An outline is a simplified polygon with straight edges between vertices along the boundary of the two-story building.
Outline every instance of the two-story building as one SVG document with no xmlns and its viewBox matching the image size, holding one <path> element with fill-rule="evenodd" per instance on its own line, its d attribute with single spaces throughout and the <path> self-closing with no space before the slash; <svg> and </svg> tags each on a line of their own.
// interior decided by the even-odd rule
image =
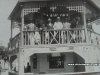
<svg viewBox="0 0 100 75">
<path fill-rule="evenodd" d="M 9 48 L 9 50 L 10 70 L 9 75 L 15 74 L 13 75 L 22 75 L 27 74 L 25 75 L 36 74 L 62 74 L 66 73 L 85 72 L 89 72 L 100 71 L 100 67 L 95 65 L 99 65 L 100 61 L 100 35 L 93 30 L 93 25 L 97 25 L 99 24 L 100 16 L 100 9 L 90 0 L 19 0 L 17 4 L 12 12 L 9 17 L 9 20 L 11 20 L 11 36 Z M 48 29 L 48 19 L 50 20 L 54 28 L 55 23 L 56 21 L 56 26 L 62 25 L 66 25 L 66 26 L 58 29 L 52 28 L 53 29 Z M 14 69 L 15 73 L 12 73 L 12 63 L 13 63 L 16 58 L 18 60 L 18 64 L 19 65 L 15 66 Z M 12 27 L 18 27 L 19 29 L 19 33 L 15 36 L 13 37 L 14 28 Z M 27 58 L 30 65 L 28 69 L 29 71 L 26 72 L 27 68 L 25 64 L 27 64 L 26 62 Z M 57 23 L 56 20 L 58 21 L 59 18 L 60 23 Z M 16 70 L 17 66 L 18 66 L 18 73 Z M 34 27 L 37 27 L 33 29 L 35 30 L 30 30 Z M 34 35 L 38 33 L 38 37 Z M 67 25 L 66 22 L 66 17 L 67 19 Z M 37 37 L 38 41 L 37 43 Z"/>
</svg>

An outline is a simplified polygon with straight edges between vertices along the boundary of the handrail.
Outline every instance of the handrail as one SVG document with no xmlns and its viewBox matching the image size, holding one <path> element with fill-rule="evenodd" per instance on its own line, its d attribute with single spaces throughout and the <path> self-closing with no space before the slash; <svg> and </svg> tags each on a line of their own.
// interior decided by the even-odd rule
<svg viewBox="0 0 100 75">
<path fill-rule="evenodd" d="M 100 35 L 99 33 L 97 33 L 94 31 L 88 29 L 88 31 L 92 32 L 96 34 Z"/>
<path fill-rule="evenodd" d="M 21 34 L 19 33 L 10 40 L 12 40 Z"/>
<path fill-rule="evenodd" d="M 33 30 L 35 31 L 26 30 L 22 31 L 24 32 L 28 31 L 33 32 L 46 31 L 61 31 L 74 30 L 84 30 L 84 28 L 69 28 L 67 29 L 59 29 L 53 30 L 55 29 L 43 30 Z"/>
<path fill-rule="evenodd" d="M 41 30 L 31 31 L 27 30 L 26 32 L 24 29 L 23 33 L 23 37 L 22 35 L 23 39 L 23 45 L 46 45 L 55 44 L 59 44 L 74 43 L 86 43 L 86 39 L 85 30 L 84 28 L 74 28 L 72 29 L 65 29 L 53 30 L 55 29 L 47 30 Z M 19 40 L 20 42 L 20 33 L 18 33 L 14 38 L 13 37 L 11 41 L 12 45 L 13 47 L 14 45 L 13 49 L 19 46 L 18 44 L 20 44 Z M 35 32 L 38 32 L 38 37 L 39 35 L 38 39 L 37 36 L 34 40 Z M 35 44 L 31 44 L 32 40 L 35 41 Z M 40 42 L 36 44 L 36 41 Z"/>
<path fill-rule="evenodd" d="M 17 35 L 10 40 L 11 45 L 11 49 L 14 49 L 18 47 L 20 43 L 20 33 L 17 34 Z"/>
<path fill-rule="evenodd" d="M 100 34 L 97 33 L 93 31 L 88 29 L 88 33 L 89 37 L 88 35 L 89 39 L 89 42 L 92 44 L 96 45 L 100 45 Z"/>
<path fill-rule="evenodd" d="M 39 41 L 40 39 L 40 43 L 38 44 L 43 44 L 41 45 L 46 44 L 54 44 L 55 41 L 55 44 L 61 44 L 70 43 L 74 43 L 79 42 L 77 43 L 81 42 L 79 43 L 84 42 L 85 42 L 85 31 L 84 33 L 85 29 L 81 28 L 75 28 L 73 29 L 66 29 L 52 30 L 54 29 L 48 30 L 42 30 L 38 31 L 40 30 L 34 31 L 23 31 L 24 36 L 23 40 L 24 38 L 24 45 L 30 45 L 30 43 L 35 43 L 34 42 L 36 40 L 38 40 Z M 35 34 L 35 32 L 39 32 L 37 33 L 36 33 L 39 39 L 35 38 L 34 40 Z M 33 42 L 31 41 L 33 40 Z M 40 37 L 42 38 L 39 38 Z"/>
</svg>

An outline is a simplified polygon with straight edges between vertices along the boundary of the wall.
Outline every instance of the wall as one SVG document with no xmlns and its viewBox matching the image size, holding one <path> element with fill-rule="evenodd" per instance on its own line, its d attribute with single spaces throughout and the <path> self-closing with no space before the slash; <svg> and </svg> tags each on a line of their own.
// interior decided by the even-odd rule
<svg viewBox="0 0 100 75">
<path fill-rule="evenodd" d="M 40 54 L 37 54 L 38 60 L 38 68 L 36 70 L 32 70 L 33 73 L 37 73 L 36 74 L 41 72 L 41 73 L 45 72 L 46 73 L 50 73 L 48 74 L 53 73 L 63 73 L 74 72 L 74 66 L 68 66 L 68 63 L 73 63 L 74 62 L 73 57 L 73 53 L 69 52 L 71 53 L 67 52 L 69 53 L 63 53 L 65 54 L 65 58 L 64 65 L 65 66 L 64 69 L 57 69 L 59 70 L 55 69 L 49 69 L 49 62 L 47 60 L 47 55 L 49 54 L 42 54 L 44 53 Z"/>
<path fill-rule="evenodd" d="M 74 51 L 76 52 L 74 53 L 76 53 L 82 57 L 84 58 L 86 64 L 90 64 L 89 63 L 93 65 L 85 66 L 85 71 L 87 72 L 100 71 L 100 66 L 98 65 L 96 66 L 94 65 L 100 63 L 100 50 L 99 46 L 90 45 L 88 46 L 79 46 L 79 49 Z M 97 61 L 98 61 L 98 62 L 97 63 Z"/>
<path fill-rule="evenodd" d="M 38 61 L 37 65 L 38 63 L 38 68 L 36 70 L 32 70 L 32 72 L 38 74 L 40 72 L 44 73 L 42 72 L 44 72 L 48 74 L 49 72 L 49 74 L 54 73 L 63 73 L 76 72 L 80 72 L 81 70 L 81 73 L 84 69 L 82 67 L 78 67 L 78 70 L 76 71 L 74 66 L 69 66 L 66 64 L 71 63 L 75 63 L 75 61 L 76 59 L 78 63 L 85 63 L 83 62 L 87 63 L 91 63 L 94 65 L 92 66 L 85 66 L 85 72 L 87 72 L 100 71 L 100 65 L 95 66 L 94 64 L 100 63 L 100 48 L 99 48 L 95 46 L 89 45 L 91 46 L 78 46 L 77 51 L 76 49 L 72 52 L 68 52 L 64 53 L 65 55 L 65 59 L 66 57 L 65 62 L 65 66 L 64 64 L 65 68 L 63 69 L 58 69 L 60 70 L 54 69 L 49 69 L 49 62 L 47 60 L 47 55 L 49 55 L 45 53 L 37 54 Z M 74 58 L 73 52 L 74 52 L 78 55 L 75 57 L 78 57 L 76 58 L 78 59 Z"/>
</svg>

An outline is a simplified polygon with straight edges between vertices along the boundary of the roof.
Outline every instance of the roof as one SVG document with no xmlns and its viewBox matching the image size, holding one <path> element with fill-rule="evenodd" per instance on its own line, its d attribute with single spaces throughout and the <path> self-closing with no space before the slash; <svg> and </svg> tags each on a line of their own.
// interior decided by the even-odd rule
<svg viewBox="0 0 100 75">
<path fill-rule="evenodd" d="M 11 13 L 8 18 L 10 21 L 11 18 L 14 14 L 20 7 L 22 3 L 26 2 L 39 1 L 55 1 L 53 0 L 18 0 L 18 2 L 15 7 Z M 82 0 L 89 4 L 99 12 L 100 12 L 100 8 L 91 0 Z M 54 0 L 56 1 L 58 0 Z M 74 0 L 72 0 L 72 1 L 73 1 Z"/>
</svg>

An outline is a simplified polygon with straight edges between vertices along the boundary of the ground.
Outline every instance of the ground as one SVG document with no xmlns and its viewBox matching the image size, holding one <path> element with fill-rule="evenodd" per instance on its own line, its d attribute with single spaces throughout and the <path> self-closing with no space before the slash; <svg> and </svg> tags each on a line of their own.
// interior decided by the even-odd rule
<svg viewBox="0 0 100 75">
<path fill-rule="evenodd" d="M 1 71 L 1 74 L 0 75 L 8 75 L 8 70 L 4 71 Z"/>
</svg>

